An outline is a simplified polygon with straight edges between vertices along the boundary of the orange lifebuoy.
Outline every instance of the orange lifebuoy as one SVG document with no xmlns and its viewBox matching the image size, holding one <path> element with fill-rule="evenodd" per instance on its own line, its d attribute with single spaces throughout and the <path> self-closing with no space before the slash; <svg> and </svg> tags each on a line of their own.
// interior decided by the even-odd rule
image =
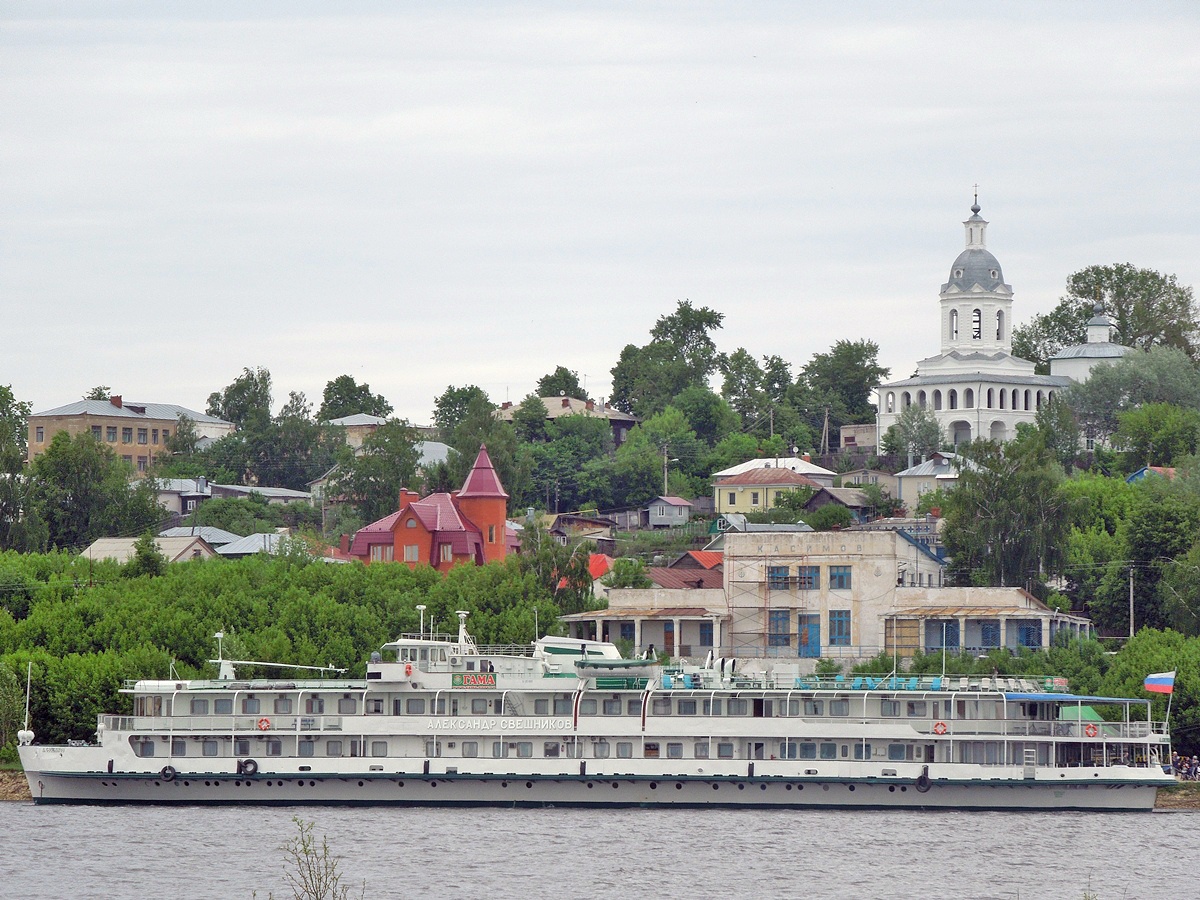
<svg viewBox="0 0 1200 900">
<path fill-rule="evenodd" d="M 257 725 L 258 729 L 265 731 L 271 728 L 271 724 L 270 719 L 266 717 L 263 717 L 258 720 Z"/>
<path fill-rule="evenodd" d="M 943 735 L 947 733 L 947 726 L 945 722 L 937 721 L 933 727 L 933 732 L 939 735 Z"/>
<path fill-rule="evenodd" d="M 405 665 L 405 676 L 411 676 L 413 672 L 413 667 L 410 663 Z"/>
<path fill-rule="evenodd" d="M 1098 734 L 1098 727 L 1094 724 L 1088 724 L 1085 726 L 1084 731 L 1085 735 L 1089 737 L 1096 737 Z"/>
</svg>

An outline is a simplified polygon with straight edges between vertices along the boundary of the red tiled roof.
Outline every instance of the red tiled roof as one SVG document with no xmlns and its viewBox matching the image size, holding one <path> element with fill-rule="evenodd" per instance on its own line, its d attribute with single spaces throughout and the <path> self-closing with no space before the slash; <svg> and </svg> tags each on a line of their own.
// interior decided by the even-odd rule
<svg viewBox="0 0 1200 900">
<path fill-rule="evenodd" d="M 421 521 L 423 526 L 433 535 L 433 550 L 435 560 L 441 545 L 450 544 L 454 554 L 475 556 L 477 552 L 482 555 L 482 532 L 478 527 L 463 517 L 455 505 L 450 494 L 436 493 L 411 504 L 408 509 Z"/>
<path fill-rule="evenodd" d="M 371 523 L 358 530 L 354 535 L 349 553 L 354 557 L 367 557 L 370 553 L 370 546 L 378 544 L 391 544 L 393 540 L 393 528 L 401 512 L 397 511 Z"/>
<path fill-rule="evenodd" d="M 504 491 L 494 467 L 486 450 L 486 445 L 482 445 L 480 450 L 462 488 L 458 494 L 459 498 L 502 498 L 507 499 L 509 495 Z"/>
<path fill-rule="evenodd" d="M 718 478 L 716 484 L 721 487 L 730 486 L 750 485 L 763 486 L 786 485 L 790 487 L 806 486 L 816 489 L 821 489 L 822 485 L 812 479 L 791 470 L 771 467 L 753 469 L 743 473 Z"/>
<path fill-rule="evenodd" d="M 663 567 L 648 567 L 647 575 L 653 583 L 660 587 L 671 589 L 723 588 L 723 574 L 719 571 L 708 569 L 674 569 Z"/>
<path fill-rule="evenodd" d="M 671 564 L 670 568 L 678 568 L 690 561 L 694 561 L 702 569 L 713 569 L 723 564 L 723 553 L 718 551 L 692 550 L 685 553 Z"/>
</svg>

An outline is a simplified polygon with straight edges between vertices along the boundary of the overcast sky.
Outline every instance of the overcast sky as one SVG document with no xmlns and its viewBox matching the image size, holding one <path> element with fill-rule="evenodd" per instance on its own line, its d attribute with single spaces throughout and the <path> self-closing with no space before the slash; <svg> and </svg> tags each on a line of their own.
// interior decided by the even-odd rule
<svg viewBox="0 0 1200 900">
<path fill-rule="evenodd" d="M 326 381 L 347 373 L 388 398 L 400 416 L 428 423 L 434 398 L 449 384 L 480 384 L 496 402 L 521 399 L 559 363 L 579 372 L 592 396 L 606 396 L 621 347 L 646 342 L 651 325 L 683 298 L 726 314 L 720 349 L 780 355 L 798 367 L 840 338 L 874 340 L 894 377 L 909 376 L 917 360 L 937 352 L 937 295 L 959 250 L 976 182 L 992 249 L 1014 289 L 1016 323 L 1054 307 L 1069 273 L 1092 263 L 1134 262 L 1199 286 L 1200 3 L 627 3 L 25 3 L 7 0 L 0 12 L 0 378 L 38 411 L 73 401 L 100 383 L 132 400 L 178 403 L 197 409 L 248 366 L 271 370 L 277 410 L 295 389 L 318 405 Z"/>
</svg>

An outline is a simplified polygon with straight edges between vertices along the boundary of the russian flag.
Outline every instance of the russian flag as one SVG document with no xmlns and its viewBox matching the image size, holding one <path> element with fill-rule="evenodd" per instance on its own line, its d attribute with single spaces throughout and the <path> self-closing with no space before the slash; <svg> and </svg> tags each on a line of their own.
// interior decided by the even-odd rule
<svg viewBox="0 0 1200 900">
<path fill-rule="evenodd" d="M 1145 680 L 1144 685 L 1145 690 L 1152 692 L 1159 693 L 1172 694 L 1176 671 L 1148 675 Z"/>
</svg>

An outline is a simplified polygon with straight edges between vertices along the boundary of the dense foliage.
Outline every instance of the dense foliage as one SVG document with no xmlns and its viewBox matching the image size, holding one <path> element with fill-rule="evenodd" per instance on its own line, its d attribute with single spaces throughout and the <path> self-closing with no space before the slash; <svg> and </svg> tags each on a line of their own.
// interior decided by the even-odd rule
<svg viewBox="0 0 1200 900">
<path fill-rule="evenodd" d="M 23 678 L 27 661 L 34 661 L 32 715 L 42 742 L 89 738 L 97 713 L 124 709 L 125 699 L 116 693 L 125 678 L 167 677 L 172 663 L 181 677 L 214 674 L 215 632 L 226 632 L 226 655 L 276 662 L 347 667 L 352 675 L 362 676 L 369 653 L 401 632 L 418 630 L 417 603 L 426 604 L 426 626 L 454 632 L 458 608 L 470 611 L 469 627 L 479 643 L 527 643 L 535 637 L 535 617 L 541 630 L 553 629 L 563 607 L 584 608 L 575 583 L 559 588 L 558 579 L 518 560 L 483 566 L 457 566 L 443 577 L 427 567 L 410 570 L 406 565 L 329 565 L 292 555 L 282 558 L 213 559 L 168 565 L 160 576 L 123 577 L 123 567 L 113 562 L 91 562 L 65 553 L 0 555 L 0 661 Z M 145 571 L 145 563 L 126 565 Z"/>
</svg>

